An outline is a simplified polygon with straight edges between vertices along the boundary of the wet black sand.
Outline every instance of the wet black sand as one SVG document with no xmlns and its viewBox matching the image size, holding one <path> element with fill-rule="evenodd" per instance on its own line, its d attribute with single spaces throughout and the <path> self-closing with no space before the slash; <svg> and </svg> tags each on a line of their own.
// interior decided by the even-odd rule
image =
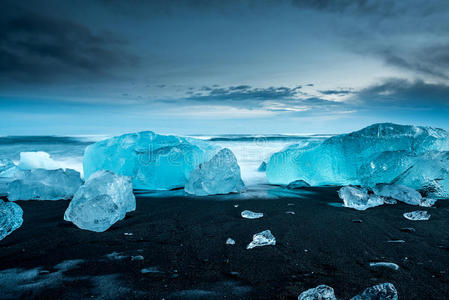
<svg viewBox="0 0 449 300">
<path fill-rule="evenodd" d="M 275 299 L 296 299 L 300 292 L 320 284 L 333 286 L 338 298 L 348 299 L 376 283 L 392 282 L 398 290 L 400 299 L 449 299 L 449 201 L 439 201 L 435 208 L 426 208 L 432 216 L 429 221 L 413 222 L 401 217 L 404 212 L 421 209 L 403 204 L 373 208 L 363 212 L 331 206 L 327 202 L 339 202 L 335 188 L 310 188 L 314 193 L 302 198 L 213 201 L 214 197 L 201 199 L 183 198 L 138 198 L 136 211 L 103 233 L 83 231 L 62 219 L 69 201 L 17 201 L 24 211 L 23 226 L 0 242 L 0 298 L 82 299 L 93 298 L 199 299 Z M 245 250 L 253 234 L 269 228 L 277 240 L 277 245 Z M 369 268 L 369 262 L 388 261 L 400 265 L 399 271 Z M 245 209 L 266 213 L 263 218 L 255 220 L 241 219 L 240 212 Z M 54 267 L 61 262 L 76 259 L 84 260 L 61 271 Z M 39 275 L 27 279 L 26 270 L 41 267 Z M 141 268 L 156 267 L 161 272 L 142 274 Z M 402 227 L 414 227 L 416 232 L 401 232 Z M 237 242 L 232 246 L 224 243 L 229 236 Z M 392 239 L 403 239 L 406 243 L 388 243 Z M 142 255 L 145 260 L 130 260 L 135 255 Z M 117 252 L 116 259 L 110 259 L 105 255 Z M 15 278 L 12 282 L 7 274 L 11 274 Z M 285 213 L 294 210 L 295 216 Z M 359 218 L 363 223 L 352 222 Z"/>
</svg>

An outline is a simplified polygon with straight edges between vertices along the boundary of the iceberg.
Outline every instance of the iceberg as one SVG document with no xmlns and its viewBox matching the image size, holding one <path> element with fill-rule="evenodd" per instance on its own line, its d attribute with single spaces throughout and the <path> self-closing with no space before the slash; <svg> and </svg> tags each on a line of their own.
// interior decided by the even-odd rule
<svg viewBox="0 0 449 300">
<path fill-rule="evenodd" d="M 184 187 L 191 172 L 201 163 L 210 160 L 220 148 L 197 139 L 160 135 L 147 131 L 145 132 L 133 133 L 107 139 L 88 146 L 85 151 L 83 159 L 84 176 L 87 180 L 95 172 L 101 170 L 108 170 L 120 175 L 132 177 L 134 189 L 165 190 Z"/>
<path fill-rule="evenodd" d="M 106 230 L 118 221 L 123 219 L 127 213 L 136 210 L 136 201 L 132 187 L 131 178 L 124 176 L 120 176 L 109 171 L 102 170 L 91 175 L 84 185 L 79 188 L 64 214 L 64 220 L 72 222 L 79 228 L 97 232 L 102 232 Z"/>
<path fill-rule="evenodd" d="M 15 203 L 11 202 L 6 202 L 0 199 L 0 240 L 3 240 L 6 236 L 10 234 L 21 226 L 23 222 L 23 211 L 19 205 Z"/>
<path fill-rule="evenodd" d="M 320 285 L 315 288 L 310 289 L 303 292 L 298 296 L 298 300 L 338 300 L 335 296 L 333 288 L 329 286 L 325 285 Z"/>
<path fill-rule="evenodd" d="M 429 220 L 431 215 L 426 211 L 414 211 L 412 212 L 408 212 L 403 214 L 403 215 L 406 219 L 414 221 Z"/>
<path fill-rule="evenodd" d="M 384 284 L 379 284 L 368 288 L 364 290 L 361 294 L 350 299 L 352 300 L 398 300 L 398 293 L 396 289 L 393 284 L 389 283 L 382 283 Z"/>
<path fill-rule="evenodd" d="M 50 155 L 45 152 L 40 151 L 36 152 L 20 152 L 20 160 L 18 166 L 21 170 L 41 169 L 54 170 L 60 168 L 57 162 L 50 158 Z"/>
<path fill-rule="evenodd" d="M 62 169 L 51 170 L 41 169 L 34 169 L 32 170 L 22 171 L 19 177 L 13 181 L 8 183 L 7 192 L 8 190 L 8 200 L 12 201 L 21 200 L 55 200 L 68 199 L 72 198 L 77 189 L 81 186 L 83 182 L 80 177 L 80 173 L 71 169 L 62 170 Z"/>
<path fill-rule="evenodd" d="M 235 156 L 231 150 L 225 148 L 221 150 L 208 161 L 202 163 L 195 169 L 191 172 L 188 180 L 185 185 L 185 191 L 190 194 L 201 196 L 218 194 L 239 193 L 244 189 L 244 184 L 241 178 L 240 168 L 238 164 Z"/>
<path fill-rule="evenodd" d="M 266 174 L 269 182 L 273 184 L 287 184 L 296 180 L 302 180 L 314 186 L 321 185 L 360 185 L 370 187 L 378 183 L 390 183 L 416 163 L 416 159 L 432 151 L 449 151 L 449 134 L 446 130 L 436 128 L 383 123 L 375 124 L 358 131 L 331 137 L 321 142 L 291 146 L 272 155 L 267 165 Z M 418 184 L 427 185 L 428 177 Z M 405 179 L 402 179 L 401 184 L 407 185 Z"/>
<path fill-rule="evenodd" d="M 248 210 L 245 210 L 241 212 L 241 214 L 242 218 L 251 219 L 257 219 L 263 217 L 264 215 L 263 213 L 259 213 Z"/>
<path fill-rule="evenodd" d="M 377 184 L 373 189 L 374 193 L 379 196 L 387 198 L 391 198 L 405 203 L 411 205 L 420 205 L 422 198 L 421 194 L 415 190 L 406 186 L 394 184 Z"/>
<path fill-rule="evenodd" d="M 247 249 L 251 249 L 257 247 L 270 245 L 274 245 L 276 244 L 276 240 L 274 236 L 272 234 L 270 230 L 266 230 L 259 233 L 253 235 L 253 240 L 249 245 L 248 243 Z"/>
<path fill-rule="evenodd" d="M 384 198 L 374 195 L 369 195 L 367 190 L 363 188 L 359 188 L 351 186 L 343 186 L 338 192 L 339 197 L 343 200 L 345 207 L 353 208 L 357 210 L 365 210 L 372 207 L 379 206 L 384 204 Z"/>
</svg>

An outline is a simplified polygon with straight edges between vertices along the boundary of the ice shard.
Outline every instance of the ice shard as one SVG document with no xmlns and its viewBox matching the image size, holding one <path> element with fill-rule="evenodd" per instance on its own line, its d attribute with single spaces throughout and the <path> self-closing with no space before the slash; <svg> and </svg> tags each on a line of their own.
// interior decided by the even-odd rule
<svg viewBox="0 0 449 300">
<path fill-rule="evenodd" d="M 241 214 L 242 218 L 249 219 L 257 219 L 262 217 L 265 215 L 262 213 L 254 212 L 249 210 L 245 210 L 241 212 Z"/>
<path fill-rule="evenodd" d="M 240 168 L 238 164 L 235 156 L 231 150 L 225 148 L 221 150 L 208 161 L 202 163 L 195 169 L 191 172 L 188 180 L 185 185 L 185 191 L 190 194 L 201 196 L 219 194 L 238 193 L 244 190 L 244 184 L 241 178 Z"/>
<path fill-rule="evenodd" d="M 377 183 L 390 183 L 415 163 L 415 157 L 421 156 L 430 151 L 449 151 L 449 133 L 442 129 L 427 127 L 400 125 L 388 123 L 372 125 L 356 132 L 331 137 L 320 143 L 314 143 L 307 145 L 293 145 L 282 151 L 272 155 L 267 165 L 266 173 L 270 184 L 287 184 L 296 180 L 303 180 L 314 186 L 319 185 L 361 185 L 372 186 Z"/>
<path fill-rule="evenodd" d="M 8 235 L 21 226 L 23 222 L 23 212 L 19 205 L 15 203 L 11 202 L 6 202 L 0 199 L 0 240 L 4 239 Z"/>
<path fill-rule="evenodd" d="M 403 215 L 406 219 L 414 221 L 429 220 L 431 215 L 426 211 L 414 211 L 412 212 L 408 212 L 403 214 Z"/>
<path fill-rule="evenodd" d="M 391 198 L 411 205 L 418 205 L 421 203 L 422 197 L 420 193 L 413 189 L 409 187 L 401 185 L 395 184 L 377 184 L 373 189 L 374 193 L 379 196 L 387 198 Z"/>
<path fill-rule="evenodd" d="M 325 285 L 320 285 L 316 287 L 303 292 L 298 296 L 298 300 L 338 300 L 335 296 L 333 288 L 329 286 Z"/>
<path fill-rule="evenodd" d="M 22 172 L 19 178 L 9 183 L 7 188 L 8 194 L 8 198 L 10 201 L 23 200 L 55 200 L 68 199 L 72 198 L 77 189 L 81 186 L 83 182 L 80 177 L 80 173 L 71 169 L 62 170 L 62 169 L 51 170 L 41 169 L 32 169 L 34 170 L 22 171 Z"/>
<path fill-rule="evenodd" d="M 123 219 L 127 213 L 136 210 L 136 202 L 132 187 L 131 178 L 117 175 L 109 171 L 102 170 L 91 175 L 84 185 L 79 188 L 66 211 L 64 216 L 64 220 L 73 222 L 79 228 L 97 232 L 102 232 L 106 230 L 116 222 Z"/>
<path fill-rule="evenodd" d="M 379 206 L 384 204 L 384 199 L 376 195 L 369 195 L 367 189 L 350 186 L 343 186 L 338 192 L 339 197 L 343 200 L 345 207 L 349 207 L 358 210 L 365 210 L 372 207 Z"/>
<path fill-rule="evenodd" d="M 274 236 L 272 234 L 270 230 L 266 230 L 259 233 L 253 235 L 253 240 L 249 245 L 248 243 L 247 249 L 251 249 L 257 247 L 270 245 L 274 245 L 276 244 L 276 240 Z"/>
<path fill-rule="evenodd" d="M 364 290 L 361 294 L 350 299 L 352 300 L 398 300 L 398 293 L 396 289 L 393 284 L 389 283 L 382 283 L 384 284 L 379 284 L 368 288 Z"/>
<path fill-rule="evenodd" d="M 133 185 L 134 189 L 166 190 L 183 187 L 187 181 L 192 170 L 196 168 L 199 164 L 210 159 L 215 155 L 219 148 L 206 142 L 197 139 L 160 135 L 147 131 L 137 133 L 127 134 L 98 142 L 87 147 L 84 154 L 83 162 L 84 174 L 86 179 L 98 170 L 109 170 L 119 175 L 129 176 L 133 178 Z"/>
</svg>

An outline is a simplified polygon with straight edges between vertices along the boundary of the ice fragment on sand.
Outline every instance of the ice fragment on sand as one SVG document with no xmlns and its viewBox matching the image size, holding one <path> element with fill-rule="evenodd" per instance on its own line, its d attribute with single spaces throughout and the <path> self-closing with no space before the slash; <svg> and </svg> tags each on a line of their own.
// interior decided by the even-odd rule
<svg viewBox="0 0 449 300">
<path fill-rule="evenodd" d="M 426 198 L 422 198 L 420 203 L 419 206 L 426 207 L 432 207 L 437 201 L 436 199 Z"/>
<path fill-rule="evenodd" d="M 389 283 L 382 283 L 384 284 L 379 284 L 368 288 L 364 290 L 361 294 L 350 299 L 352 300 L 398 300 L 398 293 L 396 289 L 393 284 Z"/>
<path fill-rule="evenodd" d="M 21 170 L 41 169 L 54 170 L 60 168 L 57 162 L 52 159 L 48 153 L 40 151 L 36 152 L 20 152 L 20 160 L 18 166 Z"/>
<path fill-rule="evenodd" d="M 23 222 L 23 212 L 19 205 L 15 203 L 11 202 L 6 202 L 0 199 L 0 240 L 4 239 L 8 235 L 21 226 Z"/>
<path fill-rule="evenodd" d="M 138 255 L 136 256 L 131 256 L 131 261 L 139 261 L 144 260 L 144 257 L 142 255 Z"/>
<path fill-rule="evenodd" d="M 244 218 L 249 219 L 255 219 L 263 217 L 264 214 L 262 213 L 253 212 L 249 210 L 245 210 L 241 212 L 241 216 Z"/>
<path fill-rule="evenodd" d="M 298 297 L 298 300 L 337 300 L 335 296 L 334 291 L 330 286 L 324 285 L 320 285 L 315 288 L 310 289 L 301 293 Z"/>
<path fill-rule="evenodd" d="M 99 170 L 109 170 L 119 175 L 132 176 L 133 184 L 134 189 L 166 190 L 183 187 L 187 181 L 192 170 L 196 168 L 199 164 L 212 158 L 219 149 L 217 146 L 208 143 L 197 139 L 160 135 L 148 131 L 123 135 L 98 142 L 87 147 L 84 154 L 83 165 L 85 178 L 89 178 L 93 173 Z"/>
<path fill-rule="evenodd" d="M 160 273 L 161 271 L 156 267 L 147 267 L 149 268 L 145 268 L 141 269 L 141 273 L 143 274 L 152 273 Z"/>
<path fill-rule="evenodd" d="M 379 196 L 388 198 L 392 198 L 399 201 L 412 205 L 420 205 L 422 197 L 420 193 L 413 189 L 406 186 L 394 184 L 377 184 L 373 189 L 374 193 Z"/>
<path fill-rule="evenodd" d="M 35 169 L 31 170 L 23 171 L 23 174 L 17 179 L 9 183 L 8 184 L 8 198 L 10 201 L 23 200 L 56 200 L 72 198 L 74 194 L 83 182 L 80 177 L 80 173 L 71 169 L 62 170 L 62 169 L 51 170 L 41 169 Z"/>
<path fill-rule="evenodd" d="M 411 212 L 408 212 L 403 214 L 403 215 L 406 219 L 415 221 L 424 220 L 429 220 L 431 215 L 426 211 L 415 211 Z"/>
<path fill-rule="evenodd" d="M 296 189 L 300 189 L 306 187 L 310 187 L 310 185 L 306 182 L 303 180 L 297 180 L 292 182 L 287 185 L 287 189 L 293 190 Z"/>
<path fill-rule="evenodd" d="M 338 192 L 339 197 L 343 200 L 345 207 L 349 207 L 358 210 L 365 210 L 369 208 L 381 205 L 384 203 L 383 198 L 379 197 L 375 195 L 369 195 L 367 189 L 350 186 L 343 186 Z"/>
<path fill-rule="evenodd" d="M 84 185 L 79 188 L 65 213 L 64 218 L 66 221 L 70 221 L 80 228 L 98 232 L 102 232 L 106 230 L 116 222 L 123 219 L 127 212 L 136 210 L 136 201 L 132 189 L 131 179 L 126 176 L 120 176 L 108 171 L 98 171 L 89 178 Z"/>
<path fill-rule="evenodd" d="M 231 150 L 226 148 L 221 150 L 208 161 L 202 163 L 195 169 L 191 172 L 188 180 L 185 185 L 185 191 L 190 194 L 201 196 L 219 194 L 238 193 L 244 190 L 244 184 L 241 178 L 240 168 L 234 155 Z"/>
<path fill-rule="evenodd" d="M 235 240 L 231 239 L 233 238 L 229 238 L 226 240 L 226 244 L 229 245 L 234 245 L 235 244 Z"/>
<path fill-rule="evenodd" d="M 270 245 L 274 245 L 276 244 L 276 240 L 274 236 L 272 234 L 270 230 L 266 230 L 259 233 L 253 235 L 253 240 L 249 245 L 248 243 L 247 249 L 251 249 L 255 247 L 265 246 Z"/>
<path fill-rule="evenodd" d="M 399 266 L 397 264 L 389 262 L 372 262 L 368 265 L 373 268 L 382 267 L 392 269 L 394 270 L 398 270 L 399 268 Z"/>
</svg>

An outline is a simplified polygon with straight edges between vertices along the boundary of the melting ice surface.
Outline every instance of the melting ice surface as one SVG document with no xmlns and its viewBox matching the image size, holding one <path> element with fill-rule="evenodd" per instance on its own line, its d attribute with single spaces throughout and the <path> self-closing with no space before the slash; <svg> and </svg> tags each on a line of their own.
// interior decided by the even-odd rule
<svg viewBox="0 0 449 300">
<path fill-rule="evenodd" d="M 440 161 L 449 157 L 444 151 L 449 151 L 449 133 L 442 129 L 428 127 L 408 126 L 384 123 L 372 125 L 361 130 L 332 137 L 321 142 L 293 145 L 282 151 L 272 155 L 267 165 L 266 172 L 269 182 L 275 184 L 287 184 L 296 180 L 303 180 L 312 185 L 360 185 L 370 187 L 378 183 L 393 183 L 397 181 L 401 184 L 408 186 L 413 184 L 426 188 L 430 194 L 434 193 L 440 196 L 449 195 L 449 181 L 447 171 L 449 167 Z M 434 166 L 432 170 L 428 170 L 428 164 Z"/>
<path fill-rule="evenodd" d="M 123 219 L 127 212 L 136 210 L 136 201 L 132 189 L 131 178 L 117 175 L 109 171 L 98 171 L 90 176 L 84 185 L 79 188 L 66 211 L 64 217 L 65 221 L 70 221 L 80 228 L 98 232 L 102 232 L 106 230 L 116 222 Z"/>
<path fill-rule="evenodd" d="M 337 300 L 334 293 L 334 289 L 332 287 L 325 285 L 320 285 L 315 288 L 310 289 L 303 292 L 298 296 L 298 300 Z"/>
<path fill-rule="evenodd" d="M 18 204 L 11 202 L 6 202 L 0 199 L 0 240 L 4 239 L 8 235 L 21 226 L 23 222 L 23 211 Z"/>
</svg>

